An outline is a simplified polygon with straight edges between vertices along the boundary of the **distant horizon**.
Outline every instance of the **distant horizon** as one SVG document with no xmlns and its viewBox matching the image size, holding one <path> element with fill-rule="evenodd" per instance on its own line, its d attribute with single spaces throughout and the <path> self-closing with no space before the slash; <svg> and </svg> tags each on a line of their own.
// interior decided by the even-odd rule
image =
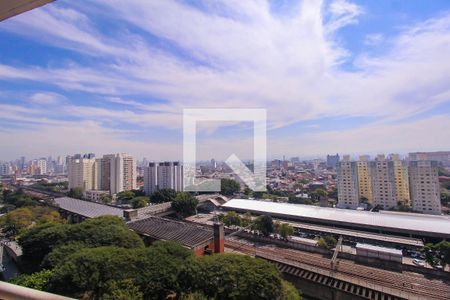
<svg viewBox="0 0 450 300">
<path fill-rule="evenodd" d="M 404 159 L 407 158 L 410 153 L 423 153 L 450 152 L 450 150 L 437 150 L 435 151 L 411 151 L 406 153 L 402 153 L 390 152 L 370 154 L 371 153 L 355 153 L 351 154 L 345 153 L 330 153 L 322 155 L 301 156 L 297 155 L 285 155 L 285 160 L 290 160 L 293 158 L 299 158 L 299 160 L 310 160 L 319 159 L 326 160 L 327 155 L 334 155 L 338 154 L 341 158 L 345 155 L 350 155 L 351 159 L 356 159 L 362 155 L 369 155 L 371 159 L 374 159 L 377 155 L 382 154 L 388 156 L 391 154 L 399 154 L 403 160 Z M 99 158 L 107 154 L 121 153 L 125 153 L 130 155 L 137 161 L 142 161 L 146 158 L 150 162 L 177 161 L 182 162 L 182 159 L 152 159 L 146 156 L 142 157 L 136 157 L 128 152 L 123 151 L 121 152 L 108 152 L 99 154 L 92 152 L 83 152 L 67 154 L 53 155 L 32 156 L 28 157 L 24 155 L 21 155 L 15 158 L 11 159 L 6 159 L 0 158 L 0 162 L 10 162 L 18 160 L 22 157 L 25 157 L 26 161 L 29 161 L 37 159 L 52 157 L 52 159 L 57 159 L 58 155 L 65 159 L 68 156 L 79 154 L 83 155 L 84 154 L 91 153 L 95 154 L 95 158 Z M 210 158 L 199 159 L 195 162 L 207 162 L 213 159 L 217 162 L 224 162 L 226 159 L 212 157 Z M 274 156 L 268 157 L 266 161 L 279 160 L 283 160 L 283 155 L 278 156 Z M 253 161 L 253 158 L 240 158 L 244 162 Z"/>
</svg>

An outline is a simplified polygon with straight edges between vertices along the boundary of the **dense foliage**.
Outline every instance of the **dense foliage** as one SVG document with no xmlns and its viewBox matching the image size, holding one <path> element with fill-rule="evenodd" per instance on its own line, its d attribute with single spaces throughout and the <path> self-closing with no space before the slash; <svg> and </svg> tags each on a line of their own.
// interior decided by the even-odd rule
<svg viewBox="0 0 450 300">
<path fill-rule="evenodd" d="M 20 188 L 15 191 L 9 190 L 6 189 L 2 190 L 2 202 L 8 206 L 9 210 L 13 210 L 14 208 L 18 208 L 28 206 L 34 206 L 38 203 L 34 201 L 30 195 L 25 194 L 23 190 Z"/>
<path fill-rule="evenodd" d="M 431 244 L 433 243 L 426 244 L 424 248 L 425 258 L 428 263 L 433 266 L 437 266 L 439 265 L 445 268 L 446 265 L 450 264 L 450 242 L 444 240 L 436 244 Z"/>
<path fill-rule="evenodd" d="M 36 271 L 41 267 L 45 258 L 51 251 L 59 246 L 75 242 L 83 243 L 88 247 L 113 246 L 128 248 L 143 247 L 143 243 L 137 234 L 129 230 L 125 223 L 119 217 L 107 216 L 97 218 L 88 220 L 82 223 L 73 225 L 65 224 L 52 224 L 50 223 L 34 227 L 23 234 L 19 237 L 19 243 L 22 247 L 23 253 L 22 259 L 29 270 Z"/>
<path fill-rule="evenodd" d="M 136 197 L 131 200 L 131 205 L 132 203 L 133 208 L 138 209 L 136 208 L 141 208 L 147 206 L 148 202 L 148 197 L 144 196 L 139 196 L 137 197 Z"/>
<path fill-rule="evenodd" d="M 270 234 L 274 232 L 274 228 L 273 221 L 271 217 L 267 215 L 264 215 L 257 217 L 254 223 L 254 229 L 259 231 L 260 232 L 265 236 L 269 236 Z"/>
<path fill-rule="evenodd" d="M 337 241 L 334 237 L 330 235 L 325 235 L 327 236 L 320 237 L 318 240 L 318 246 L 325 249 L 332 249 L 337 246 Z"/>
<path fill-rule="evenodd" d="M 3 232 L 8 236 L 14 236 L 20 234 L 25 230 L 30 227 L 34 225 L 39 225 L 47 223 L 64 223 L 64 220 L 60 216 L 57 210 L 48 207 L 36 206 L 28 206 L 13 210 L 0 218 L 0 226 Z"/>
<path fill-rule="evenodd" d="M 73 198 L 79 199 L 83 199 L 84 198 L 83 189 L 79 187 L 75 187 L 77 188 L 71 188 L 68 193 L 67 196 Z"/>
<path fill-rule="evenodd" d="M 128 230 L 128 234 L 121 230 L 127 226 L 119 219 L 114 217 L 101 217 L 73 225 L 47 225 L 34 228 L 24 234 L 20 241 L 24 248 L 24 256 L 35 259 L 43 257 L 43 253 L 47 252 L 44 259 L 45 269 L 29 275 L 23 275 L 12 281 L 17 284 L 82 299 L 165 299 L 170 295 L 185 299 L 275 299 L 298 300 L 299 296 L 295 289 L 283 281 L 277 269 L 267 261 L 240 255 L 222 254 L 198 258 L 193 256 L 192 251 L 174 242 L 157 242 L 146 249 L 140 240 L 136 240 L 134 234 Z"/>
<path fill-rule="evenodd" d="M 208 256 L 196 259 L 186 266 L 181 275 L 182 284 L 185 291 L 201 291 L 208 297 L 219 300 L 224 299 L 266 299 L 270 300 L 280 298 L 282 291 L 282 280 L 278 271 L 275 266 L 263 260 L 241 255 L 229 254 L 221 254 L 223 255 Z"/>
<path fill-rule="evenodd" d="M 177 193 L 172 189 L 160 189 L 160 190 L 153 192 L 150 196 L 150 200 L 151 202 L 156 204 L 161 203 L 174 201 L 177 195 Z"/>
<path fill-rule="evenodd" d="M 172 202 L 172 207 L 177 214 L 178 215 L 183 218 L 196 214 L 196 209 L 198 204 L 198 200 L 192 195 L 190 193 L 184 192 L 180 192 Z"/>
<path fill-rule="evenodd" d="M 232 179 L 222 178 L 221 181 L 221 194 L 228 196 L 231 196 L 240 191 L 240 184 L 236 181 Z"/>
</svg>

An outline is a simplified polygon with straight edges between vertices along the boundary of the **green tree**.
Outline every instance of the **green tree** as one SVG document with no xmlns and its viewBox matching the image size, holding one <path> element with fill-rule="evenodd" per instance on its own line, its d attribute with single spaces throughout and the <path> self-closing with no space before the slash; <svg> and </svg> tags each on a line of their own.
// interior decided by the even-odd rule
<svg viewBox="0 0 450 300">
<path fill-rule="evenodd" d="M 248 227 L 252 222 L 252 216 L 250 212 L 247 212 L 243 215 L 241 223 L 242 222 L 241 226 L 242 225 L 244 227 Z"/>
<path fill-rule="evenodd" d="M 60 258 L 54 267 L 54 272 L 49 285 L 49 291 L 80 298 L 85 294 L 91 299 L 165 299 L 168 295 L 181 293 L 179 282 L 179 274 L 186 263 L 193 259 L 193 252 L 174 242 L 166 242 L 158 241 L 148 248 L 141 247 L 127 249 L 113 246 L 89 248 L 82 248 L 72 253 L 71 249 L 65 258 Z M 64 246 L 60 246 L 62 252 Z"/>
<path fill-rule="evenodd" d="M 222 178 L 221 181 L 221 194 L 228 196 L 231 196 L 240 191 L 240 184 L 236 181 L 232 179 Z"/>
<path fill-rule="evenodd" d="M 160 189 L 160 190 L 153 192 L 150 196 L 150 201 L 153 203 L 159 203 L 170 202 L 176 199 L 177 193 L 172 189 Z"/>
<path fill-rule="evenodd" d="M 96 247 L 113 245 L 118 247 L 129 248 L 144 247 L 143 242 L 139 236 L 128 228 L 124 221 L 117 217 L 111 216 L 103 216 L 96 218 L 90 219 L 78 224 L 58 224 L 48 223 L 34 227 L 23 233 L 18 240 L 23 252 L 22 259 L 30 271 L 38 270 L 45 257 L 55 248 L 60 245 L 67 244 L 71 242 L 80 242 L 86 244 L 87 247 Z"/>
<path fill-rule="evenodd" d="M 448 193 L 441 193 L 440 197 L 442 206 L 448 207 L 450 202 L 450 193 L 446 192 Z"/>
<path fill-rule="evenodd" d="M 31 274 L 23 274 L 11 280 L 11 283 L 22 286 L 38 290 L 40 290 L 44 291 L 48 289 L 50 281 L 53 275 L 53 271 L 51 270 L 44 270 Z"/>
<path fill-rule="evenodd" d="M 67 195 L 68 195 L 68 197 L 79 199 L 83 199 L 83 189 L 79 187 L 74 188 L 70 189 Z"/>
<path fill-rule="evenodd" d="M 138 209 L 136 208 L 141 208 L 147 206 L 148 202 L 148 197 L 146 196 L 138 196 L 140 197 L 136 197 L 131 200 L 131 205 L 132 203 L 133 208 Z"/>
<path fill-rule="evenodd" d="M 120 201 L 122 203 L 128 203 L 135 197 L 135 193 L 134 195 L 133 191 L 123 191 L 118 193 L 117 193 L 116 197 L 118 201 Z"/>
<path fill-rule="evenodd" d="M 5 216 L 0 217 L 0 225 L 4 231 L 8 232 L 8 235 L 13 236 L 20 234 L 29 227 L 46 223 L 63 223 L 65 222 L 60 216 L 59 212 L 52 208 L 39 206 L 34 207 L 25 207 L 19 208 L 7 213 Z"/>
<path fill-rule="evenodd" d="M 258 216 L 254 224 L 254 229 L 259 231 L 265 236 L 269 236 L 274 230 L 273 225 L 273 221 L 271 217 L 267 215 Z"/>
<path fill-rule="evenodd" d="M 279 272 L 274 265 L 264 260 L 241 255 L 231 254 L 221 254 L 193 259 L 191 263 L 187 264 L 181 273 L 179 279 L 185 292 L 188 293 L 200 291 L 208 298 L 214 298 L 218 300 L 225 299 L 268 299 L 272 300 L 280 297 L 282 293 L 282 280 Z"/>
<path fill-rule="evenodd" d="M 208 298 L 201 292 L 197 292 L 199 291 L 191 293 L 186 294 L 186 293 L 181 294 L 180 299 L 181 300 L 208 300 Z"/>
<path fill-rule="evenodd" d="M 180 192 L 172 202 L 172 207 L 177 214 L 183 218 L 196 214 L 196 209 L 198 204 L 198 200 L 193 196 L 190 194 L 186 192 Z"/>
<path fill-rule="evenodd" d="M 134 281 L 131 279 L 125 279 L 121 280 L 111 280 L 106 283 L 106 289 L 105 287 L 106 292 L 100 297 L 100 300 L 139 300 L 144 299 L 144 294 L 140 291 L 139 287 L 135 285 Z"/>
<path fill-rule="evenodd" d="M 135 197 L 146 196 L 145 191 L 141 188 L 139 189 L 135 189 L 131 190 L 135 196 Z"/>
<path fill-rule="evenodd" d="M 250 197 L 252 194 L 253 192 L 247 185 L 244 189 L 243 193 L 247 196 Z"/>
<path fill-rule="evenodd" d="M 15 191 L 8 190 L 4 190 L 2 194 L 3 194 L 3 203 L 11 205 L 13 205 L 16 207 L 35 206 L 37 202 L 33 201 L 32 196 L 25 194 L 24 190 L 20 188 Z"/>
<path fill-rule="evenodd" d="M 424 250 L 426 260 L 429 264 L 433 266 L 437 264 L 439 264 L 445 268 L 446 265 L 450 264 L 450 242 L 448 241 L 442 240 L 442 241 L 436 244 L 432 244 L 430 243 L 425 245 Z"/>
<path fill-rule="evenodd" d="M 108 204 L 112 202 L 112 196 L 108 194 L 102 194 L 100 197 L 100 201 L 105 204 Z"/>
<path fill-rule="evenodd" d="M 286 239 L 293 234 L 294 230 L 294 229 L 290 224 L 286 223 L 282 223 L 279 230 L 279 233 L 282 238 Z"/>
<path fill-rule="evenodd" d="M 124 249 L 110 246 L 108 247 L 84 248 L 72 254 L 54 269 L 54 273 L 51 280 L 51 290 L 55 292 L 78 297 L 84 294 L 90 295 L 91 299 L 99 299 L 107 290 L 108 283 L 112 280 L 121 280 L 134 277 L 138 272 L 137 266 L 138 254 L 134 249 Z"/>
<path fill-rule="evenodd" d="M 47 268 L 51 269 L 62 263 L 66 259 L 72 254 L 84 248 L 88 248 L 89 247 L 86 243 L 78 241 L 75 242 L 71 241 L 66 244 L 61 244 L 52 249 L 50 253 L 45 256 L 41 264 L 41 268 Z"/>
<path fill-rule="evenodd" d="M 282 294 L 280 298 L 278 299 L 283 300 L 301 300 L 302 298 L 300 294 L 293 284 L 285 280 L 283 280 L 282 283 Z"/>
<path fill-rule="evenodd" d="M 328 249 L 332 249 L 337 246 L 337 241 L 333 236 L 329 235 L 326 235 L 318 239 L 318 246 L 322 248 Z"/>
<path fill-rule="evenodd" d="M 229 211 L 224 217 L 223 221 L 226 226 L 230 226 L 234 225 L 237 226 L 241 226 L 242 221 L 241 220 L 240 216 L 235 212 L 233 211 Z"/>
</svg>

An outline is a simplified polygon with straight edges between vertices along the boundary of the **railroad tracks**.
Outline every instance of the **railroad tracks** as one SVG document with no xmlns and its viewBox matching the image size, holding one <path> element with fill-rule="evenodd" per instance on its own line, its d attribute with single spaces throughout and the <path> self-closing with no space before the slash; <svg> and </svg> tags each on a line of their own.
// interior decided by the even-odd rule
<svg viewBox="0 0 450 300">
<path fill-rule="evenodd" d="M 224 243 L 226 247 L 249 255 L 262 257 L 275 262 L 280 266 L 285 265 L 299 266 L 305 265 L 325 271 L 324 273 L 336 278 L 352 278 L 359 282 L 367 283 L 367 286 L 377 285 L 383 288 L 399 291 L 400 294 L 417 295 L 416 299 L 450 299 L 450 284 L 436 280 L 432 280 L 410 274 L 394 272 L 356 264 L 353 262 L 341 259 L 339 260 L 334 271 L 331 267 L 331 259 L 318 255 L 291 249 L 265 247 L 256 247 L 245 243 L 232 240 L 228 240 Z"/>
</svg>

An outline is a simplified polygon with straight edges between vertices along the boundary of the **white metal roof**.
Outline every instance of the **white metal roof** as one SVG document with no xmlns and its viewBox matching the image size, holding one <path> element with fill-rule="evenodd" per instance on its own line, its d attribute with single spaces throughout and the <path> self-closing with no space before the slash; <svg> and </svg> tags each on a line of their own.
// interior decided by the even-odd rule
<svg viewBox="0 0 450 300">
<path fill-rule="evenodd" d="M 368 244 L 358 243 L 357 242 L 356 249 L 361 249 L 379 252 L 384 253 L 388 253 L 396 255 L 402 256 L 402 250 L 399 250 L 391 248 L 377 246 Z"/>
<path fill-rule="evenodd" d="M 309 219 L 311 220 L 326 221 L 359 225 L 364 225 L 368 227 L 379 227 L 405 230 L 410 231 L 426 232 L 435 233 L 441 235 L 450 235 L 450 218 L 445 216 L 441 216 L 417 214 L 400 214 L 402 213 L 393 214 L 351 210 L 345 209 L 327 208 L 308 205 L 270 202 L 242 199 L 233 199 L 221 206 L 230 209 L 237 209 L 262 213 L 281 215 L 288 217 Z"/>
<path fill-rule="evenodd" d="M 116 216 L 123 217 L 123 210 L 119 208 L 114 207 L 98 203 L 67 197 L 62 197 L 60 198 L 55 198 L 54 201 L 60 208 L 85 217 L 92 218 L 107 215 L 112 215 Z"/>
</svg>

